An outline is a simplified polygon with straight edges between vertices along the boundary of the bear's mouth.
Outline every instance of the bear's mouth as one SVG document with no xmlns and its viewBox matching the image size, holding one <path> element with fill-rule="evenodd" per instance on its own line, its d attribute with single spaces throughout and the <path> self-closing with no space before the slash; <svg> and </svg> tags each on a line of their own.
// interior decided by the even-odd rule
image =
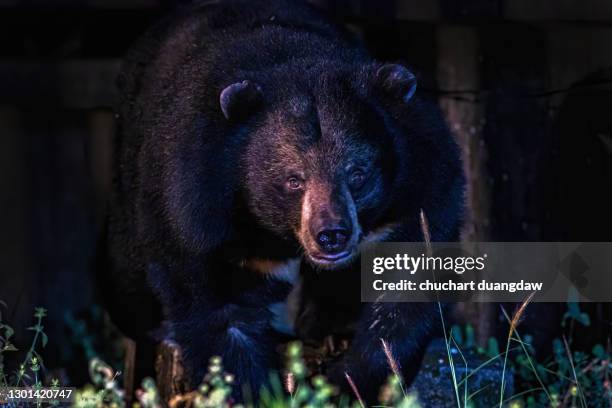
<svg viewBox="0 0 612 408">
<path fill-rule="evenodd" d="M 312 262 L 318 266 L 326 268 L 334 268 L 345 264 L 353 258 L 354 251 L 347 250 L 336 254 L 314 254 L 308 255 Z"/>
</svg>

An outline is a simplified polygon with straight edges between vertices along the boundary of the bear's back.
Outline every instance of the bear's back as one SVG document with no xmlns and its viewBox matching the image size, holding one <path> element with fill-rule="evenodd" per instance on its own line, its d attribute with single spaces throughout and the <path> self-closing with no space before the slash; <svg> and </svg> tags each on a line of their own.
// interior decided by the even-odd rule
<svg viewBox="0 0 612 408">
<path fill-rule="evenodd" d="M 263 69 L 287 59 L 312 54 L 316 57 L 327 49 L 327 56 L 335 55 L 329 47 L 321 47 L 320 40 L 332 43 L 345 36 L 343 32 L 321 16 L 317 10 L 299 0 L 222 0 L 197 2 L 192 6 L 176 11 L 155 25 L 133 45 L 125 56 L 118 80 L 120 95 L 119 110 L 134 119 L 132 108 L 140 103 L 149 103 L 159 97 L 162 89 L 173 89 L 181 79 L 174 75 L 195 74 L 188 78 L 194 82 L 198 79 L 203 79 L 212 84 L 216 80 L 229 76 L 235 71 Z M 187 73 L 180 67 L 189 67 L 195 63 L 198 72 Z"/>
</svg>

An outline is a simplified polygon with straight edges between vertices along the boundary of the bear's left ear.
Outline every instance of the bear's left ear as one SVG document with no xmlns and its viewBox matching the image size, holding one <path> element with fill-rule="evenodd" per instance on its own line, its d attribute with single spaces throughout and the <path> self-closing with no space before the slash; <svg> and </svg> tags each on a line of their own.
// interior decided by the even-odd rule
<svg viewBox="0 0 612 408">
<path fill-rule="evenodd" d="M 221 93 L 219 99 L 221 109 L 227 120 L 238 120 L 243 118 L 254 112 L 259 106 L 263 100 L 263 96 L 261 88 L 258 84 L 247 80 L 227 86 Z"/>
<path fill-rule="evenodd" d="M 374 79 L 376 83 L 376 87 L 386 95 L 406 103 L 412 98 L 416 91 L 417 83 L 415 75 L 402 65 L 396 64 L 386 64 L 379 68 L 376 73 Z"/>
</svg>

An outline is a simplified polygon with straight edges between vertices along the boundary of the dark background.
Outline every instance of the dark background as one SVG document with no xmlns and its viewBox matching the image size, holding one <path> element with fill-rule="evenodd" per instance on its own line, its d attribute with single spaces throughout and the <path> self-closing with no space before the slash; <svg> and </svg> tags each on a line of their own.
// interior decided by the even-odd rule
<svg viewBox="0 0 612 408">
<path fill-rule="evenodd" d="M 612 3 L 608 0 L 473 0 L 319 1 L 363 39 L 375 57 L 407 63 L 419 74 L 421 94 L 438 100 L 464 152 L 465 165 L 469 180 L 468 200 L 472 210 L 463 236 L 469 240 L 524 241 L 612 241 Z M 126 48 L 149 26 L 167 10 L 170 5 L 153 0 L 30 1 L 0 0 L 0 259 L 0 298 L 9 306 L 2 309 L 2 317 L 17 329 L 16 344 L 24 343 L 35 305 L 50 310 L 45 326 L 51 340 L 46 354 L 48 367 L 71 367 L 77 382 L 86 369 L 86 358 L 95 353 L 115 353 L 108 339 L 109 325 L 99 305 L 93 271 L 95 250 L 111 179 L 114 79 Z M 495 332 L 499 315 L 492 305 L 460 305 L 458 317 L 474 323 L 481 341 Z M 582 336 L 587 345 L 610 334 L 609 307 L 589 305 L 595 322 Z M 535 321 L 542 325 L 555 320 L 535 307 Z"/>
</svg>

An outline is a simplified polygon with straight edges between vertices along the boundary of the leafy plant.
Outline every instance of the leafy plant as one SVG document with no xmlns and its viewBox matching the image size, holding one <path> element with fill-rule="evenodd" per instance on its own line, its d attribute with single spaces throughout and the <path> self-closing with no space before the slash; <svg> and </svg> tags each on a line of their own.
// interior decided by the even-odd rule
<svg viewBox="0 0 612 408">
<path fill-rule="evenodd" d="M 34 315 L 35 321 L 35 325 L 27 328 L 28 331 L 34 332 L 33 338 L 22 362 L 12 377 L 7 374 L 5 364 L 7 352 L 19 352 L 18 348 L 12 343 L 12 338 L 14 334 L 14 329 L 2 321 L 2 315 L 0 312 L 0 387 L 19 386 L 25 386 L 29 385 L 38 387 L 42 386 L 40 372 L 43 367 L 43 358 L 37 349 L 46 347 L 48 340 L 42 323 L 47 311 L 41 307 L 36 307 Z M 6 304 L 0 301 L 0 306 L 6 308 Z"/>
<path fill-rule="evenodd" d="M 89 408 L 106 407 L 119 408 L 125 406 L 124 398 L 125 394 L 121 388 L 117 380 L 119 373 L 115 372 L 111 367 L 98 358 L 95 358 L 90 361 L 89 368 L 89 372 L 90 378 L 93 384 L 87 386 L 76 392 L 74 406 L 78 408 Z"/>
</svg>

